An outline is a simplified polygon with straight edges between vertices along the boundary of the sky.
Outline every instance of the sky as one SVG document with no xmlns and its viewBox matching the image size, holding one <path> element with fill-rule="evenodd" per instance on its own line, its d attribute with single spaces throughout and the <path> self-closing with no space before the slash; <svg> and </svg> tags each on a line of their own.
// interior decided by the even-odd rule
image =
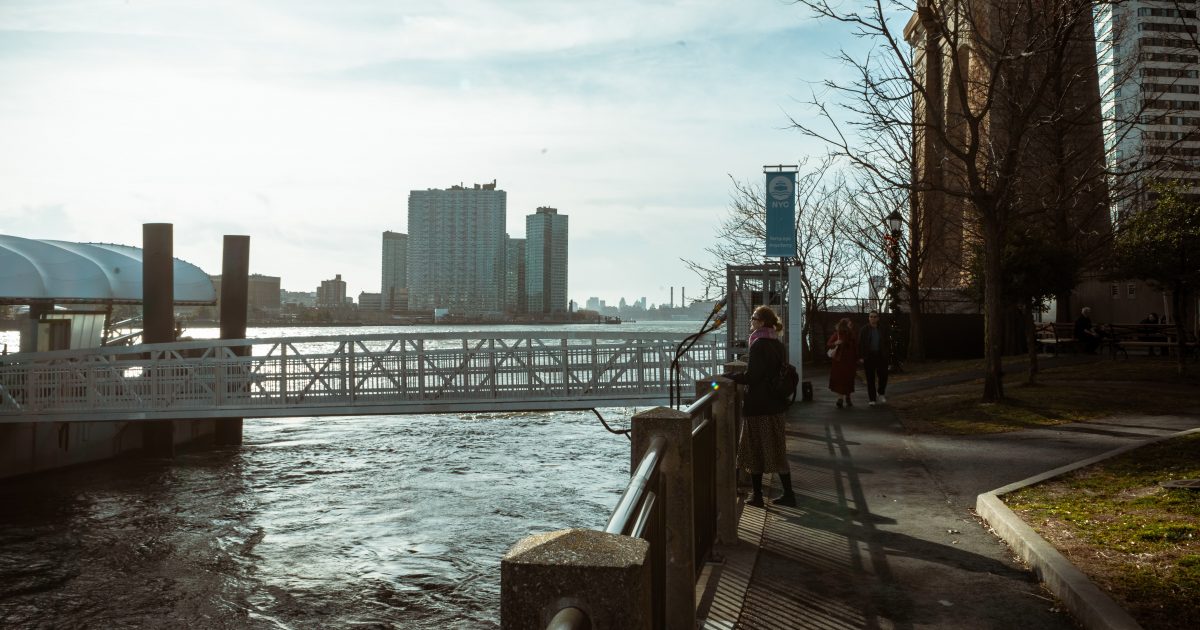
<svg viewBox="0 0 1200 630">
<path fill-rule="evenodd" d="M 820 80 L 843 71 L 831 58 L 841 44 L 830 27 L 785 0 L 418 1 L 396 0 L 0 0 L 0 233 L 22 237 L 140 245 L 143 222 L 173 223 L 175 256 L 220 274 L 222 235 L 250 235 L 252 273 L 280 276 L 286 290 L 314 291 L 320 281 L 341 273 L 351 295 L 380 291 L 382 231 L 406 232 L 408 191 L 493 182 L 506 192 L 509 236 L 523 238 L 525 215 L 547 205 L 570 217 L 568 296 L 582 304 L 589 297 L 667 302 L 671 286 L 699 298 L 701 283 L 680 259 L 702 259 L 730 202 L 730 177 L 758 182 L 765 164 L 793 164 L 824 149 L 788 127 L 788 115 L 800 116 Z"/>
</svg>

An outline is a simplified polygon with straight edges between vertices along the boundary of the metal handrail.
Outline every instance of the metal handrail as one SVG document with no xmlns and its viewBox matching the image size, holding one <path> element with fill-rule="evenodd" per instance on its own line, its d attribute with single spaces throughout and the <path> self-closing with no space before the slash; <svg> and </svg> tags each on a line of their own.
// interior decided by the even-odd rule
<svg viewBox="0 0 1200 630">
<path fill-rule="evenodd" d="M 651 441 L 620 500 L 615 508 L 606 525 L 604 531 L 610 534 L 622 534 L 627 531 L 631 520 L 635 515 L 635 511 L 643 501 L 651 478 L 665 454 L 666 440 L 664 436 L 656 436 Z"/>
<path fill-rule="evenodd" d="M 710 391 L 693 403 L 683 411 L 690 416 L 695 416 L 703 410 L 705 406 L 711 405 L 717 394 L 716 391 Z"/>
</svg>

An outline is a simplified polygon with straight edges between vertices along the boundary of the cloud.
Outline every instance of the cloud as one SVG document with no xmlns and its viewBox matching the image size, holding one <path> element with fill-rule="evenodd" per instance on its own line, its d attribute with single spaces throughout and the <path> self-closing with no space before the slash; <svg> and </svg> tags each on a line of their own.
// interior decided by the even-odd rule
<svg viewBox="0 0 1200 630">
<path fill-rule="evenodd" d="M 219 268 L 222 233 L 252 235 L 252 272 L 281 274 L 284 288 L 304 289 L 341 272 L 354 292 L 379 290 L 379 232 L 405 229 L 408 190 L 496 180 L 508 193 L 508 231 L 522 237 L 525 215 L 546 204 L 572 216 L 570 295 L 633 296 L 691 280 L 679 257 L 695 257 L 707 246 L 728 196 L 728 174 L 753 178 L 761 166 L 820 150 L 781 130 L 791 93 L 828 70 L 822 36 L 791 7 L 777 3 L 679 2 L 367 2 L 342 3 L 254 0 L 174 3 L 10 1 L 0 4 L 0 201 L 5 233 L 138 244 L 141 222 L 175 222 L 178 251 L 207 270 Z M 26 208 L 57 208 L 59 216 L 8 221 Z"/>
</svg>

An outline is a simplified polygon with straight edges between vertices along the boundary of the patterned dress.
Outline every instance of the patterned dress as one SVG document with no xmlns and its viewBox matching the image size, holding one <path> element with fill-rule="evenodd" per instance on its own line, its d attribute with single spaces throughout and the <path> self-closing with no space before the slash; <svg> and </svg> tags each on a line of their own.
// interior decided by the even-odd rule
<svg viewBox="0 0 1200 630">
<path fill-rule="evenodd" d="M 737 458 L 739 467 L 753 473 L 789 473 L 786 455 L 786 435 L 785 431 L 787 402 L 773 396 L 770 391 L 771 379 L 777 376 L 786 358 L 786 348 L 775 338 L 763 338 L 751 343 L 746 372 L 733 377 L 734 381 L 748 386 L 744 397 L 740 435 Z"/>
</svg>

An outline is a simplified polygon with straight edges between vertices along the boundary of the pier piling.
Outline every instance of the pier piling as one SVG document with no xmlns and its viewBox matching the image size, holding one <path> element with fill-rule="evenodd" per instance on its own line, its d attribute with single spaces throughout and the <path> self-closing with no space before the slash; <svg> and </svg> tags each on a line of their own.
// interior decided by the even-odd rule
<svg viewBox="0 0 1200 630">
<path fill-rule="evenodd" d="M 224 340 L 235 339 L 245 339 L 247 326 L 248 314 L 249 236 L 243 235 L 224 235 L 220 304 L 220 338 Z M 219 445 L 240 445 L 243 441 L 243 418 L 227 418 L 216 421 L 215 443 Z M 249 347 L 244 346 L 233 349 L 240 356 L 244 356 Z M 230 379 L 226 382 L 242 383 L 242 379 Z"/>
<path fill-rule="evenodd" d="M 148 344 L 173 342 L 175 338 L 174 289 L 173 225 L 168 223 L 145 223 L 143 227 L 142 295 L 143 305 L 143 342 Z M 156 420 L 145 422 L 142 426 L 143 452 L 153 456 L 173 457 L 174 453 L 174 422 L 170 420 Z"/>
</svg>

